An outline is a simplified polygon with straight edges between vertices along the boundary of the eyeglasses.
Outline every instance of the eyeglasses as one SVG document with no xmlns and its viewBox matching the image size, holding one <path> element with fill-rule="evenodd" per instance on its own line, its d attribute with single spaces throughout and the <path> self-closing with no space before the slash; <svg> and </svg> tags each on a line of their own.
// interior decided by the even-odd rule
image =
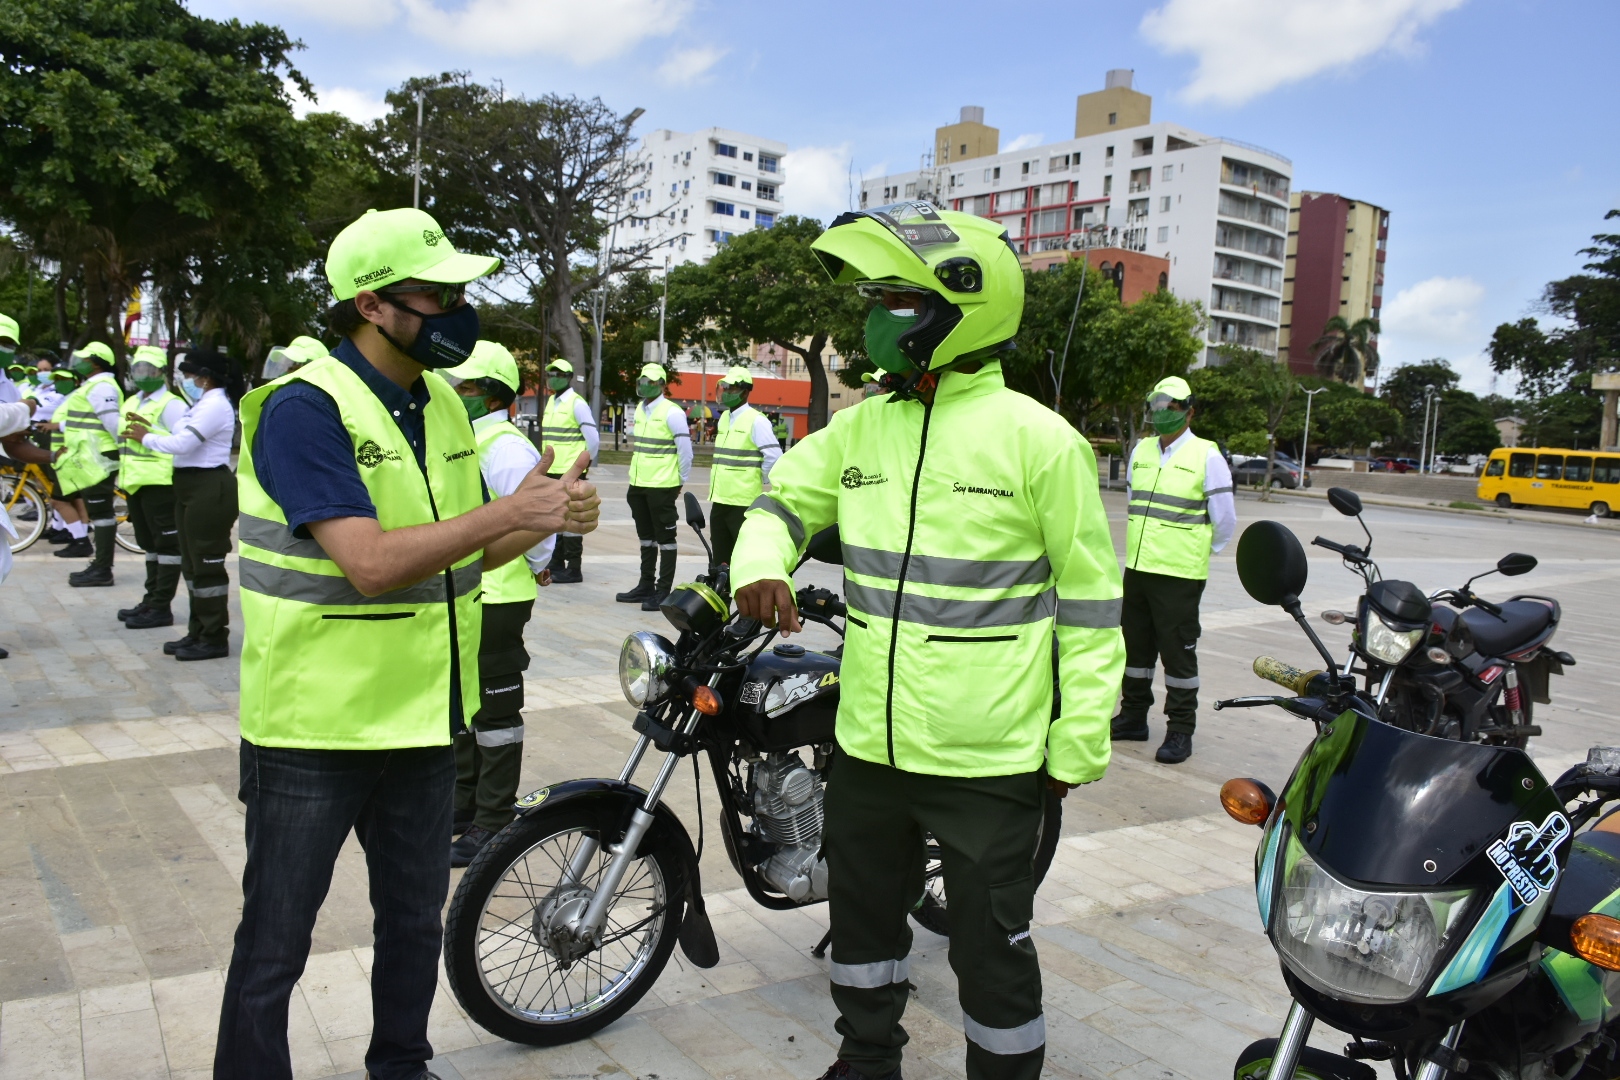
<svg viewBox="0 0 1620 1080">
<path fill-rule="evenodd" d="M 436 296 L 441 308 L 447 311 L 459 305 L 464 299 L 466 287 L 464 283 L 449 284 L 445 283 L 426 283 L 422 284 L 389 286 L 379 291 L 386 295 L 397 296 L 416 294 L 432 294 Z"/>
</svg>

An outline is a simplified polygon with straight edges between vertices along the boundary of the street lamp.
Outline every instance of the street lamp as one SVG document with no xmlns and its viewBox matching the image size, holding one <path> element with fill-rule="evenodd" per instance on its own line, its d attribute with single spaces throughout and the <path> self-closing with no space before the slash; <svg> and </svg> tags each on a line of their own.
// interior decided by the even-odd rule
<svg viewBox="0 0 1620 1080">
<path fill-rule="evenodd" d="M 1312 404 L 1315 395 L 1326 390 L 1325 386 L 1312 390 L 1303 390 L 1307 397 L 1307 408 L 1303 431 L 1300 462 L 1301 468 L 1301 486 L 1303 487 L 1308 479 L 1308 446 L 1309 426 Z"/>
<path fill-rule="evenodd" d="M 1419 460 L 1420 474 L 1427 470 L 1427 454 L 1428 448 L 1430 411 L 1436 389 L 1435 384 L 1425 384 L 1425 413 L 1420 440 L 1420 451 Z"/>
</svg>

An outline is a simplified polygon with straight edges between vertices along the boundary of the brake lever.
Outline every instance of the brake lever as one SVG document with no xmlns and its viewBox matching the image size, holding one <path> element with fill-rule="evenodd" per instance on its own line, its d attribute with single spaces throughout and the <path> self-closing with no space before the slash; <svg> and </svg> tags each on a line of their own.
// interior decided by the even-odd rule
<svg viewBox="0 0 1620 1080">
<path fill-rule="evenodd" d="M 1213 704 L 1214 709 L 1218 711 L 1228 708 L 1248 708 L 1279 704 L 1285 700 L 1279 696 L 1261 695 L 1253 695 L 1228 699 L 1218 700 Z"/>
</svg>

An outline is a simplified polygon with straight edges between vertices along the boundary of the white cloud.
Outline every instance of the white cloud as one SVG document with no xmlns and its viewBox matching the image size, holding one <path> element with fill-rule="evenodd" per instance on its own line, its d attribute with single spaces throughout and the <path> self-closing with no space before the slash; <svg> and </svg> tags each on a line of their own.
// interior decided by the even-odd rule
<svg viewBox="0 0 1620 1080">
<path fill-rule="evenodd" d="M 312 112 L 338 112 L 359 123 L 365 123 L 385 116 L 390 109 L 381 94 L 349 87 L 315 87 L 317 101 L 306 98 L 296 87 L 289 83 L 286 89 L 292 100 L 294 114 L 301 118 Z"/>
<path fill-rule="evenodd" d="M 674 86 L 689 86 L 705 78 L 716 63 L 726 56 L 729 50 L 710 46 L 699 46 L 676 50 L 657 68 L 656 74 L 661 82 Z"/>
<path fill-rule="evenodd" d="M 1493 375 L 1484 351 L 1490 335 L 1479 310 L 1486 289 L 1471 277 L 1434 277 L 1423 280 L 1397 293 L 1382 309 L 1380 349 L 1384 374 L 1402 365 L 1438 356 L 1446 358 L 1459 373 L 1463 387 L 1479 394 L 1492 390 Z"/>
<path fill-rule="evenodd" d="M 268 0 L 269 7 L 313 18 L 336 25 L 358 29 L 366 26 L 391 23 L 399 13 L 395 0 Z M 230 5 L 243 17 L 256 17 L 251 10 L 255 5 L 244 3 Z"/>
<path fill-rule="evenodd" d="M 1198 59 L 1197 70 L 1183 94 L 1190 101 L 1237 106 L 1276 88 L 1330 70 L 1343 69 L 1386 49 L 1409 51 L 1416 47 L 1416 33 L 1467 0 L 1169 0 L 1144 16 L 1139 29 L 1149 41 L 1167 53 L 1190 53 Z"/>
<path fill-rule="evenodd" d="M 851 175 L 851 147 L 849 143 L 828 147 L 806 147 L 789 151 L 782 162 L 785 180 L 784 193 L 787 209 L 794 214 L 818 218 L 824 222 L 851 208 L 851 190 L 858 205 L 860 177 Z"/>
<path fill-rule="evenodd" d="M 1005 147 L 1001 148 L 1001 152 L 1009 153 L 1040 145 L 1045 141 L 1043 133 L 1026 133 L 1018 136 L 1011 140 Z"/>
</svg>

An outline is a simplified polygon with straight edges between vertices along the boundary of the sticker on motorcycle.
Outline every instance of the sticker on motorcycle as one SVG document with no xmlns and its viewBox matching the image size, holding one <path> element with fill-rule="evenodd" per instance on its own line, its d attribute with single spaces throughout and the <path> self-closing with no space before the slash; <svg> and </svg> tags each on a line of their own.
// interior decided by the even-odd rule
<svg viewBox="0 0 1620 1080">
<path fill-rule="evenodd" d="M 521 809 L 527 809 L 539 805 L 549 796 L 550 791 L 548 787 L 534 791 L 523 796 L 516 801 L 516 808 Z"/>
<path fill-rule="evenodd" d="M 1502 874 L 1522 904 L 1529 906 L 1543 893 L 1551 891 L 1557 879 L 1559 870 L 1555 855 L 1556 848 L 1572 834 L 1570 824 L 1563 813 L 1554 811 L 1537 827 L 1532 821 L 1519 821 L 1512 824 L 1506 837 L 1498 840 L 1487 849 L 1487 854 Z"/>
<path fill-rule="evenodd" d="M 779 716 L 804 701 L 815 696 L 822 687 L 822 673 L 808 672 L 792 676 L 777 683 L 767 699 L 767 715 L 771 717 Z"/>
<path fill-rule="evenodd" d="M 744 684 L 741 691 L 740 700 L 741 704 L 756 705 L 762 700 L 767 684 L 763 681 L 749 681 Z"/>
</svg>

